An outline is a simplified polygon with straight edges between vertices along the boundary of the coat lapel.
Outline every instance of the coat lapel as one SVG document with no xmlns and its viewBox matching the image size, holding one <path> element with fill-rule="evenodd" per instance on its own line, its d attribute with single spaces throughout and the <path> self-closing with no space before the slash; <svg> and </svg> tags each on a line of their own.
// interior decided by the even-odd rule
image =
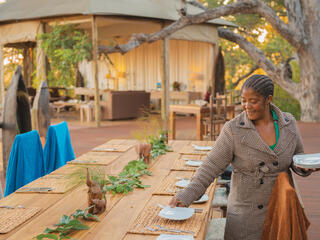
<svg viewBox="0 0 320 240">
<path fill-rule="evenodd" d="M 245 112 L 246 111 L 243 111 L 238 119 L 237 126 L 238 127 L 242 128 L 247 129 L 241 139 L 241 143 L 249 147 L 259 151 L 267 153 L 274 156 L 275 152 L 270 149 L 270 148 L 263 140 L 260 136 L 251 120 L 249 120 Z"/>
</svg>

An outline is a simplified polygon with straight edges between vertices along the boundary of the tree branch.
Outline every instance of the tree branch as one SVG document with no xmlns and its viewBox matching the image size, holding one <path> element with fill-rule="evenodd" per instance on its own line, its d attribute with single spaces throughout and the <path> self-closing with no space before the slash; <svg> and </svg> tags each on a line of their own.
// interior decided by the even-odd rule
<svg viewBox="0 0 320 240">
<path fill-rule="evenodd" d="M 256 70 L 260 68 L 260 67 L 256 65 L 252 67 L 249 72 L 244 75 L 243 75 L 237 79 L 238 80 L 234 83 L 232 83 L 232 89 L 234 89 L 240 82 L 241 81 L 249 76 Z"/>
<path fill-rule="evenodd" d="M 248 13 L 256 13 L 265 18 L 280 35 L 284 38 L 293 46 L 298 50 L 300 48 L 304 46 L 304 36 L 303 32 L 299 31 L 297 31 L 291 28 L 278 17 L 271 7 L 270 7 L 262 1 L 256 1 L 258 2 L 258 6 L 256 9 L 252 9 L 248 10 Z"/>
<path fill-rule="evenodd" d="M 298 84 L 287 78 L 283 78 L 282 70 L 278 68 L 265 56 L 261 50 L 257 48 L 251 43 L 242 36 L 235 33 L 230 30 L 219 27 L 218 32 L 219 37 L 223 38 L 232 42 L 238 43 L 240 47 L 247 52 L 247 53 L 257 64 L 260 67 L 279 85 L 289 93 L 293 96 L 297 96 L 299 84 Z"/>
<path fill-rule="evenodd" d="M 133 34 L 128 43 L 122 45 L 110 46 L 100 46 L 99 49 L 100 53 L 104 53 L 106 54 L 118 52 L 124 54 L 129 51 L 139 46 L 144 43 L 150 43 L 168 36 L 171 34 L 184 27 L 193 24 L 197 24 L 201 23 L 224 16 L 248 11 L 248 10 L 256 8 L 258 4 L 256 1 L 241 1 L 205 11 L 195 15 L 187 15 L 159 31 L 151 34 Z"/>
</svg>

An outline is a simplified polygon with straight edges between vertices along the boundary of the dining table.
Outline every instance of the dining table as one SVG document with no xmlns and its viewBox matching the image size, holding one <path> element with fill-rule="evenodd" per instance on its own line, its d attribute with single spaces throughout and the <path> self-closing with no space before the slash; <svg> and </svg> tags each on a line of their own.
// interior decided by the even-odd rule
<svg viewBox="0 0 320 240">
<path fill-rule="evenodd" d="M 155 229 L 156 223 L 166 228 L 174 228 L 178 230 L 192 231 L 194 239 L 204 239 L 209 222 L 214 216 L 211 204 L 215 192 L 216 180 L 207 188 L 208 201 L 191 205 L 190 207 L 202 210 L 193 214 L 191 218 L 181 221 L 163 219 L 158 215 L 163 205 L 168 206 L 170 200 L 179 189 L 175 183 L 180 179 L 191 178 L 198 167 L 183 167 L 185 158 L 192 158 L 203 159 L 203 155 L 194 150 L 194 145 L 205 146 L 212 146 L 215 142 L 205 141 L 169 140 L 169 145 L 172 151 L 153 159 L 147 168 L 153 175 L 145 175 L 141 177 L 142 184 L 150 186 L 145 188 L 137 188 L 126 194 L 116 194 L 106 193 L 106 210 L 98 215 L 100 222 L 81 220 L 91 229 L 76 231 L 70 234 L 71 238 L 80 239 L 121 239 L 130 240 L 157 239 L 160 234 L 183 234 L 188 235 L 188 233 L 174 233 L 157 229 L 153 231 L 145 226 Z M 76 173 L 90 169 L 97 169 L 107 176 L 113 176 L 119 174 L 130 161 L 139 159 L 134 147 L 140 142 L 134 139 L 112 139 L 80 156 L 58 169 L 30 183 L 6 197 L 0 200 L 0 212 L 6 213 L 0 215 L 0 239 L 33 239 L 47 228 L 54 228 L 63 214 L 69 216 L 78 209 L 84 209 L 88 207 L 88 188 L 84 181 L 79 181 Z M 53 191 L 39 191 L 49 188 Z M 10 214 L 14 216 L 10 218 L 5 215 Z"/>
<path fill-rule="evenodd" d="M 203 140 L 204 128 L 203 121 L 204 117 L 210 113 L 210 108 L 206 105 L 202 106 L 197 104 L 188 104 L 184 105 L 171 105 L 169 106 L 170 116 L 169 115 L 170 127 L 169 136 L 172 140 L 176 138 L 176 115 L 177 113 L 188 114 L 194 114 L 196 117 L 196 134 L 197 140 Z M 235 114 L 235 106 L 233 105 L 227 105 L 226 109 L 227 119 L 231 119 L 234 118 Z M 213 115 L 216 110 L 216 106 L 213 106 Z"/>
</svg>

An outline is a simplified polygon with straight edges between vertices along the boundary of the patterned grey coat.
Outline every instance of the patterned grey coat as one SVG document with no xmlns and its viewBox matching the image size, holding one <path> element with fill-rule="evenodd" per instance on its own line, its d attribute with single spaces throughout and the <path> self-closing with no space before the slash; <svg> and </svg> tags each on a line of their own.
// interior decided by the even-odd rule
<svg viewBox="0 0 320 240">
<path fill-rule="evenodd" d="M 225 234 L 225 239 L 230 240 L 238 240 L 242 239 L 251 240 L 256 240 L 261 239 L 261 235 L 271 193 L 277 176 L 280 172 L 288 170 L 292 162 L 292 155 L 299 153 L 303 153 L 303 147 L 300 135 L 294 118 L 291 114 L 282 112 L 275 106 L 270 104 L 278 117 L 279 137 L 276 147 L 272 150 L 262 139 L 255 128 L 254 124 L 248 118 L 245 112 L 243 112 L 230 121 L 225 124 L 218 139 L 215 143 L 212 150 L 207 156 L 206 160 L 197 171 L 188 187 L 177 193 L 176 197 L 188 206 L 195 200 L 201 196 L 216 177 L 222 173 L 231 162 L 233 168 L 230 191 L 228 199 L 227 214 L 227 220 Z"/>
</svg>

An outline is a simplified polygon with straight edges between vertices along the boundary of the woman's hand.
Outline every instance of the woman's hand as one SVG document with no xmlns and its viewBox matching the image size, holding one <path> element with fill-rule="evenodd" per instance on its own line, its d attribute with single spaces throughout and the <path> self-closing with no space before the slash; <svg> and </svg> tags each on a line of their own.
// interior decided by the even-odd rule
<svg viewBox="0 0 320 240">
<path fill-rule="evenodd" d="M 295 165 L 296 168 L 303 171 L 307 173 L 310 173 L 315 172 L 320 170 L 320 168 L 303 168 L 296 166 Z"/>
<path fill-rule="evenodd" d="M 173 197 L 169 203 L 169 204 L 171 208 L 178 207 L 186 207 L 184 203 L 179 200 L 175 197 Z"/>
</svg>

